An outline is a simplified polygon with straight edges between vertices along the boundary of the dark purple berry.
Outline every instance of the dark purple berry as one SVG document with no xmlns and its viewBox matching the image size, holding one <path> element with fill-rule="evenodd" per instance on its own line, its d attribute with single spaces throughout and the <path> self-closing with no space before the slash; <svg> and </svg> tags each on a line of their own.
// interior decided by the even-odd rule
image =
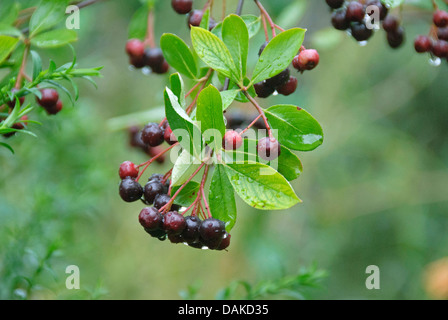
<svg viewBox="0 0 448 320">
<path fill-rule="evenodd" d="M 363 23 L 353 23 L 351 26 L 351 32 L 353 37 L 358 41 L 365 41 L 369 39 L 373 34 L 373 32 L 372 30 L 367 28 L 367 26 Z"/>
<path fill-rule="evenodd" d="M 146 66 L 146 62 L 144 56 L 131 56 L 129 59 L 129 64 L 133 66 L 138 69 L 140 69 Z"/>
<path fill-rule="evenodd" d="M 143 209 L 142 209 L 139 215 L 139 221 L 142 226 L 148 231 L 153 231 L 164 228 L 163 227 L 163 217 L 156 208 L 151 207 L 147 207 Z"/>
<path fill-rule="evenodd" d="M 168 234 L 179 235 L 183 232 L 186 227 L 186 223 L 185 219 L 182 215 L 175 211 L 170 211 L 164 215 L 163 228 Z"/>
<path fill-rule="evenodd" d="M 223 237 L 226 231 L 225 229 L 225 225 L 223 221 L 213 218 L 210 218 L 203 220 L 200 226 L 199 231 L 201 237 L 204 242 L 214 240 L 222 240 Z"/>
<path fill-rule="evenodd" d="M 154 173 L 156 174 L 152 174 L 150 178 L 149 177 L 148 182 L 155 181 L 162 181 L 163 177 L 163 175 L 161 174 Z"/>
<path fill-rule="evenodd" d="M 119 188 L 119 193 L 122 199 L 127 202 L 132 202 L 136 201 L 140 199 L 143 193 L 143 189 L 142 187 L 138 182 L 131 178 L 127 177 L 121 181 Z"/>
<path fill-rule="evenodd" d="M 201 224 L 201 220 L 196 216 L 188 216 L 186 217 L 185 218 L 186 226 L 182 233 L 182 236 L 185 242 L 189 244 L 194 243 L 199 241 L 199 228 Z"/>
<path fill-rule="evenodd" d="M 157 195 L 162 194 L 164 190 L 164 188 L 163 184 L 159 181 L 151 181 L 146 184 L 144 188 L 144 197 L 145 201 L 149 204 L 153 204 L 155 199 Z"/>
<path fill-rule="evenodd" d="M 288 68 L 271 78 L 266 80 L 266 84 L 271 87 L 275 89 L 275 88 L 284 84 L 288 81 L 290 76 L 290 72 Z"/>
<path fill-rule="evenodd" d="M 341 7 L 344 3 L 344 0 L 326 0 L 326 2 L 328 5 L 329 6 L 333 9 L 337 9 Z"/>
<path fill-rule="evenodd" d="M 259 157 L 265 160 L 270 161 L 274 160 L 275 159 L 280 155 L 281 149 L 279 142 L 274 138 L 264 137 L 259 140 L 257 146 L 257 153 Z"/>
<path fill-rule="evenodd" d="M 391 48 L 395 49 L 399 47 L 403 44 L 404 40 L 404 32 L 403 28 L 399 27 L 398 29 L 392 32 L 388 32 L 387 35 L 387 40 Z"/>
<path fill-rule="evenodd" d="M 159 48 L 149 48 L 144 51 L 144 56 L 145 64 L 151 68 L 151 69 L 158 68 L 162 65 L 165 60 L 161 49 Z"/>
<path fill-rule="evenodd" d="M 216 250 L 224 250 L 228 248 L 230 244 L 231 236 L 230 234 L 226 232 L 220 244 L 217 248 Z"/>
<path fill-rule="evenodd" d="M 443 40 L 437 40 L 439 41 L 435 41 L 432 47 L 432 52 L 435 56 L 440 58 L 444 58 L 448 57 L 448 42 Z"/>
<path fill-rule="evenodd" d="M 141 134 L 141 138 L 144 143 L 150 146 L 154 147 L 159 145 L 163 143 L 164 139 L 164 133 L 162 128 L 156 123 L 148 123 L 143 129 Z"/>
<path fill-rule="evenodd" d="M 388 14 L 388 8 L 379 0 L 370 0 L 366 3 L 366 7 L 373 6 L 375 6 L 379 8 L 380 16 L 380 20 L 384 20 Z M 371 15 L 370 13 L 369 15 Z"/>
<path fill-rule="evenodd" d="M 14 95 L 13 96 L 12 100 L 7 102 L 7 103 L 10 108 L 14 108 L 16 104 L 16 98 L 15 93 L 20 90 L 14 88 L 10 90 L 12 91 L 10 92 Z M 20 97 L 19 100 L 20 105 L 24 105 L 23 104 L 25 100 L 25 97 Z"/>
<path fill-rule="evenodd" d="M 159 194 L 155 197 L 154 202 L 154 207 L 158 209 L 160 209 L 166 205 L 171 199 L 171 198 L 169 195 L 165 194 Z M 176 211 L 180 209 L 180 206 L 174 204 L 170 207 L 172 211 Z"/>
<path fill-rule="evenodd" d="M 58 100 L 56 104 L 54 106 L 45 108 L 45 109 L 49 115 L 54 115 L 58 113 L 62 110 L 63 106 L 62 101 L 60 100 Z"/>
<path fill-rule="evenodd" d="M 283 85 L 277 88 L 278 93 L 283 95 L 287 96 L 295 92 L 297 88 L 298 84 L 298 81 L 296 77 L 290 76 L 290 79 Z"/>
<path fill-rule="evenodd" d="M 188 17 L 188 25 L 189 27 L 193 26 L 197 27 L 200 26 L 201 20 L 202 22 L 203 14 L 204 14 L 202 10 L 194 10 L 192 11 L 191 11 Z"/>
<path fill-rule="evenodd" d="M 162 64 L 152 68 L 152 71 L 157 74 L 163 74 L 167 73 L 169 69 L 169 65 L 167 61 L 165 59 L 162 63 Z"/>
<path fill-rule="evenodd" d="M 120 166 L 119 171 L 119 175 L 121 179 L 125 179 L 126 177 L 137 178 L 139 171 L 133 162 L 129 161 L 124 161 Z"/>
<path fill-rule="evenodd" d="M 165 231 L 161 229 L 152 230 L 146 229 L 144 230 L 153 237 L 159 239 L 161 241 L 167 240 L 166 239 L 167 235 Z"/>
<path fill-rule="evenodd" d="M 346 11 L 344 10 L 340 10 L 333 12 L 331 20 L 331 22 L 334 28 L 338 30 L 346 30 L 350 27 L 350 23 L 346 18 Z"/>
<path fill-rule="evenodd" d="M 268 85 L 266 81 L 263 81 L 255 84 L 254 83 L 254 88 L 258 97 L 262 98 L 266 98 L 273 94 L 275 90 L 276 89 Z"/>
<path fill-rule="evenodd" d="M 348 5 L 346 11 L 346 16 L 347 20 L 354 22 L 361 22 L 364 18 L 365 14 L 365 10 L 364 5 L 359 2 L 355 1 L 351 1 Z"/>
<path fill-rule="evenodd" d="M 55 89 L 51 88 L 45 88 L 40 90 L 41 94 L 41 98 L 36 98 L 39 105 L 45 108 L 46 109 L 50 109 L 54 107 L 57 103 L 59 99 L 59 95 L 57 91 Z"/>
<path fill-rule="evenodd" d="M 266 47 L 269 43 L 269 41 L 265 41 L 260 48 L 258 54 L 260 56 Z"/>
<path fill-rule="evenodd" d="M 448 27 L 444 27 L 446 28 L 438 28 L 437 33 L 437 35 L 439 40 L 443 40 L 448 41 Z"/>
<path fill-rule="evenodd" d="M 392 16 L 388 16 L 382 23 L 383 29 L 387 32 L 393 32 L 397 30 L 400 24 L 399 20 L 396 17 Z"/>
<path fill-rule="evenodd" d="M 181 234 L 175 234 L 169 233 L 168 236 L 168 240 L 169 238 L 170 242 L 176 244 L 185 242 L 184 241 L 184 240 Z"/>
<path fill-rule="evenodd" d="M 421 35 L 415 39 L 414 46 L 416 52 L 421 53 L 427 52 L 431 51 L 432 45 L 432 41 L 429 37 Z"/>
<path fill-rule="evenodd" d="M 171 4 L 172 4 L 173 9 L 179 14 L 185 14 L 189 13 L 192 9 L 193 5 L 193 0 L 172 0 Z"/>
</svg>

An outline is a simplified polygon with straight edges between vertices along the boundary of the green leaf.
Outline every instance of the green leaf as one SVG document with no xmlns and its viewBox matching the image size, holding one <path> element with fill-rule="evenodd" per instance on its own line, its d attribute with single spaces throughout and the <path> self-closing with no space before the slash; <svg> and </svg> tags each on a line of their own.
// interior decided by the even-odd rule
<svg viewBox="0 0 448 320">
<path fill-rule="evenodd" d="M 175 73 L 170 76 L 170 86 L 172 91 L 176 96 L 178 99 L 179 103 L 183 109 L 185 106 L 185 97 L 184 86 L 183 81 L 179 73 Z"/>
<path fill-rule="evenodd" d="M 0 35 L 0 63 L 4 61 L 14 49 L 19 40 L 19 39 L 4 35 Z"/>
<path fill-rule="evenodd" d="M 240 73 L 237 69 L 228 48 L 225 45 L 222 40 L 207 30 L 196 27 L 192 27 L 191 32 L 191 36 L 193 47 L 198 55 L 208 66 L 234 81 L 234 82 L 238 83 L 242 80 L 239 75 Z"/>
<path fill-rule="evenodd" d="M 240 79 L 244 78 L 246 74 L 246 69 L 247 59 L 249 47 L 249 36 L 248 31 L 246 25 L 242 19 L 239 16 L 231 14 L 223 21 L 222 32 L 222 38 L 224 43 L 229 50 L 234 62 L 236 66 L 239 71 L 239 75 Z"/>
<path fill-rule="evenodd" d="M 264 50 L 259 58 L 254 71 L 252 79 L 252 84 L 259 82 L 272 77 L 278 74 L 282 71 L 287 68 L 293 59 L 297 54 L 303 42 L 306 29 L 294 28 L 279 34 L 271 40 Z"/>
<path fill-rule="evenodd" d="M 266 116 L 272 128 L 278 130 L 277 134 L 275 133 L 277 140 L 283 145 L 294 150 L 305 151 L 310 151 L 315 149 L 322 144 L 324 137 L 322 129 L 320 125 L 309 113 L 302 109 L 292 105 L 278 105 L 268 108 L 265 112 Z"/>
<path fill-rule="evenodd" d="M 196 160 L 190 153 L 185 150 L 182 150 L 173 167 L 171 178 L 171 182 L 172 186 L 176 186 L 181 185 L 188 180 L 191 176 L 200 166 L 200 162 Z"/>
<path fill-rule="evenodd" d="M 21 31 L 14 27 L 7 24 L 1 23 L 0 24 L 0 35 L 7 35 L 17 37 L 22 37 L 23 35 L 21 32 Z"/>
<path fill-rule="evenodd" d="M 249 39 L 250 39 L 256 35 L 259 31 L 261 27 L 261 17 L 259 17 L 252 15 L 242 15 L 241 17 L 245 23 L 249 34 Z M 222 28 L 223 24 L 221 21 L 212 31 L 213 34 L 222 39 Z"/>
<path fill-rule="evenodd" d="M 233 187 L 228 178 L 223 164 L 217 164 L 214 171 L 210 186 L 209 197 L 209 205 L 212 216 L 224 222 L 226 226 L 226 230 L 229 232 L 233 227 L 236 221 L 237 211 Z"/>
<path fill-rule="evenodd" d="M 223 111 L 227 109 L 233 102 L 240 91 L 239 89 L 232 89 L 234 90 L 230 90 L 222 91 L 220 92 L 223 106 L 222 107 Z"/>
<path fill-rule="evenodd" d="M 210 9 L 208 8 L 203 14 L 200 24 L 200 28 L 202 28 L 208 30 L 209 30 L 210 14 Z"/>
<path fill-rule="evenodd" d="M 7 1 L 4 0 L 0 1 L 0 21 L 5 25 L 10 25 L 14 23 L 18 16 L 19 10 L 18 5 L 14 2 L 16 1 Z"/>
<path fill-rule="evenodd" d="M 143 5 L 135 12 L 130 21 L 128 27 L 128 37 L 129 39 L 133 39 L 133 38 L 142 40 L 146 37 L 147 29 L 147 23 L 149 11 L 148 5 Z"/>
<path fill-rule="evenodd" d="M 42 71 L 42 61 L 39 55 L 36 51 L 32 50 L 30 52 L 32 58 L 33 64 L 33 74 L 32 79 L 35 80 L 39 75 Z"/>
<path fill-rule="evenodd" d="M 252 163 L 248 162 L 243 164 L 229 164 L 225 165 L 226 173 L 234 189 L 237 193 L 246 203 L 255 208 L 263 210 L 278 210 L 287 209 L 302 201 L 297 196 L 288 181 L 280 174 L 272 168 L 266 165 L 258 163 Z"/>
<path fill-rule="evenodd" d="M 47 48 L 58 47 L 63 46 L 69 43 L 77 41 L 78 39 L 76 31 L 72 30 L 64 29 L 58 29 L 54 30 L 42 33 L 31 39 L 31 44 L 41 48 Z"/>
<path fill-rule="evenodd" d="M 198 182 L 194 181 L 190 181 L 179 193 L 176 197 L 174 203 L 183 207 L 187 207 L 191 205 L 196 198 L 197 195 L 200 188 L 200 184 Z M 175 186 L 177 187 L 173 187 L 171 191 L 171 195 L 175 195 L 173 194 L 181 187 L 179 186 Z"/>
<path fill-rule="evenodd" d="M 2 146 L 6 148 L 13 154 L 14 154 L 14 150 L 13 149 L 10 145 L 6 143 L 0 142 L 0 146 Z"/>
<path fill-rule="evenodd" d="M 192 79 L 196 78 L 198 71 L 197 65 L 192 53 L 189 48 L 182 39 L 177 36 L 173 34 L 164 34 L 161 38 L 160 43 L 162 51 L 165 58 L 169 64 L 171 66 L 184 75 Z"/>
<path fill-rule="evenodd" d="M 211 137 L 205 136 L 205 143 L 211 144 L 212 147 L 216 149 L 220 149 L 222 145 L 222 139 L 224 136 L 226 128 L 225 125 L 222 108 L 222 101 L 220 93 L 213 85 L 209 85 L 208 87 L 201 91 L 198 98 L 197 105 L 196 119 L 200 122 L 202 134 L 208 133 Z"/>
<path fill-rule="evenodd" d="M 393 8 L 397 7 L 404 3 L 404 0 L 382 0 L 382 2 L 388 6 L 388 7 Z"/>
<path fill-rule="evenodd" d="M 167 87 L 165 90 L 165 110 L 166 116 L 172 130 L 182 147 L 187 150 L 190 154 L 198 158 L 201 154 L 203 143 L 202 135 L 200 130 L 187 114 L 184 109 L 182 109 L 175 94 Z"/>
<path fill-rule="evenodd" d="M 36 35 L 41 32 L 49 29 L 53 27 L 57 24 L 64 19 L 66 7 L 69 2 L 66 0 L 42 0 L 38 6 L 36 10 L 31 17 L 29 25 L 30 33 L 30 38 L 32 38 Z"/>
</svg>

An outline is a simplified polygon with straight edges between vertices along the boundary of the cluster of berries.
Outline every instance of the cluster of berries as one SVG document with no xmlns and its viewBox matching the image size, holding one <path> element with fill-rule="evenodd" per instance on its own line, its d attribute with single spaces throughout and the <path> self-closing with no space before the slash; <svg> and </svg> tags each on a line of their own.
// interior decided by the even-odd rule
<svg viewBox="0 0 448 320">
<path fill-rule="evenodd" d="M 129 145 L 134 148 L 140 150 L 151 157 L 154 157 L 159 154 L 163 151 L 163 146 L 151 146 L 143 142 L 141 135 L 142 131 L 141 127 L 136 126 L 132 126 L 128 128 L 129 140 Z M 156 161 L 161 164 L 165 162 L 165 156 L 163 155 L 157 158 Z M 170 145 L 174 142 L 168 139 L 166 140 Z M 166 127 L 165 132 L 170 130 L 168 126 L 168 130 Z"/>
<path fill-rule="evenodd" d="M 380 0 L 358 1 L 330 0 L 326 0 L 327 3 L 333 11 L 331 20 L 332 24 L 335 29 L 344 31 L 349 30 L 351 35 L 356 41 L 361 42 L 367 41 L 373 34 L 373 28 L 369 28 L 366 23 L 370 18 L 374 11 L 367 12 L 370 6 L 374 6 L 378 8 L 379 12 L 379 18 L 382 22 L 382 25 L 387 34 L 387 40 L 390 47 L 395 49 L 401 46 L 405 39 L 405 35 L 404 30 L 401 26 L 397 18 L 389 15 L 388 16 L 389 10 Z"/>
<path fill-rule="evenodd" d="M 188 18 L 187 23 L 189 27 L 193 26 L 198 27 L 203 19 L 204 11 L 202 10 L 193 10 L 193 0 L 172 0 L 171 4 L 174 10 L 179 14 L 188 14 Z M 211 16 L 209 19 L 209 30 L 211 31 L 217 24 L 215 20 Z"/>
<path fill-rule="evenodd" d="M 161 48 L 146 48 L 144 43 L 138 39 L 131 39 L 127 41 L 125 50 L 128 55 L 130 59 L 130 64 L 136 68 L 140 69 L 147 66 L 156 74 L 163 74 L 169 71 L 169 66 L 163 55 Z"/>
<path fill-rule="evenodd" d="M 262 98 L 266 98 L 270 96 L 275 92 L 287 96 L 295 92 L 298 85 L 298 79 L 290 74 L 289 68 L 287 68 L 277 75 L 271 78 L 255 84 L 254 87 L 258 97 Z M 294 58 L 292 62 L 294 68 L 301 73 L 307 70 L 312 70 L 318 65 L 320 57 L 317 51 L 313 49 L 307 49 L 302 46 L 298 54 Z M 268 44 L 270 42 L 266 41 L 261 47 L 258 54 L 260 56 Z"/>
<path fill-rule="evenodd" d="M 416 38 L 414 44 L 415 50 L 419 53 L 430 53 L 435 56 L 439 58 L 443 58 L 448 59 L 448 12 L 441 10 L 436 10 L 433 15 L 433 21 L 436 32 L 433 33 L 432 36 L 427 36 L 421 35 Z"/>
</svg>

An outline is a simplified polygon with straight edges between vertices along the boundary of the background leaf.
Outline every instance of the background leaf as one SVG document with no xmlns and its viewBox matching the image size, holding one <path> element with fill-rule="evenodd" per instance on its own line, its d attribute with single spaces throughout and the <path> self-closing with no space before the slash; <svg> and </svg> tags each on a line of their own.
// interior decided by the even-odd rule
<svg viewBox="0 0 448 320">
<path fill-rule="evenodd" d="M 41 32 L 49 29 L 58 24 L 65 16 L 65 11 L 68 1 L 66 0 L 42 0 L 38 6 L 36 10 L 31 17 L 29 26 L 31 38 Z"/>
<path fill-rule="evenodd" d="M 242 15 L 241 17 L 245 23 L 248 30 L 249 35 L 249 39 L 250 39 L 256 35 L 259 31 L 261 27 L 261 18 L 254 15 Z M 220 22 L 212 31 L 212 33 L 222 39 L 222 22 Z"/>
<path fill-rule="evenodd" d="M 19 40 L 16 38 L 4 35 L 0 35 L 0 63 L 4 61 L 14 49 Z"/>
<path fill-rule="evenodd" d="M 164 34 L 161 38 L 160 43 L 162 51 L 165 58 L 169 64 L 171 66 L 184 75 L 192 79 L 196 78 L 198 71 L 197 65 L 195 60 L 189 48 L 182 39 L 177 36 L 173 34 Z"/>
<path fill-rule="evenodd" d="M 31 39 L 31 43 L 36 46 L 42 48 L 59 47 L 78 40 L 77 32 L 73 30 L 63 29 L 58 29 L 56 30 L 52 30 L 38 35 Z"/>
<path fill-rule="evenodd" d="M 147 31 L 147 23 L 149 10 L 148 5 L 143 5 L 135 12 L 130 21 L 128 27 L 128 39 L 133 39 L 133 38 L 142 40 L 145 38 Z"/>
</svg>

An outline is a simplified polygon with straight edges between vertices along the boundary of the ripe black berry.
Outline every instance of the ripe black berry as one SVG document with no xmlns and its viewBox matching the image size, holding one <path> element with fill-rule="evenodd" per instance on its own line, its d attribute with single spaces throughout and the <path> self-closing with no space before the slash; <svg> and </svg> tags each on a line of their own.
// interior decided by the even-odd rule
<svg viewBox="0 0 448 320">
<path fill-rule="evenodd" d="M 182 236 L 182 234 L 175 234 L 169 233 L 168 235 L 168 239 L 169 239 L 171 243 L 176 244 L 185 242 L 184 241 L 184 240 Z"/>
<path fill-rule="evenodd" d="M 372 6 L 376 6 L 379 8 L 380 14 L 380 20 L 384 20 L 388 14 L 388 8 L 379 0 L 370 0 L 366 3 L 366 7 Z"/>
<path fill-rule="evenodd" d="M 190 12 L 188 19 L 188 24 L 190 28 L 190 26 L 194 26 L 196 27 L 200 26 L 201 21 L 203 16 L 203 11 L 201 10 L 194 10 Z"/>
<path fill-rule="evenodd" d="M 350 27 L 350 23 L 346 18 L 346 11 L 344 10 L 340 10 L 333 12 L 331 20 L 331 22 L 334 28 L 338 30 L 346 30 Z"/>
<path fill-rule="evenodd" d="M 165 60 L 161 49 L 159 48 L 149 48 L 144 51 L 144 56 L 145 64 L 151 68 L 152 69 L 158 68 L 162 65 Z"/>
<path fill-rule="evenodd" d="M 157 195 L 162 194 L 164 190 L 164 188 L 163 184 L 159 181 L 151 181 L 146 184 L 144 188 L 144 197 L 145 201 L 149 204 L 153 204 L 155 199 Z"/>
<path fill-rule="evenodd" d="M 367 28 L 367 26 L 363 23 L 353 23 L 351 26 L 351 32 L 353 37 L 358 41 L 365 41 L 369 39 L 372 36 L 373 32 L 372 30 Z"/>
<path fill-rule="evenodd" d="M 56 104 L 54 106 L 45 108 L 48 114 L 53 115 L 57 114 L 58 113 L 62 110 L 63 106 L 62 101 L 60 100 L 58 100 Z"/>
<path fill-rule="evenodd" d="M 290 72 L 288 68 L 271 78 L 266 80 L 266 84 L 272 88 L 276 89 L 275 88 L 284 84 L 288 81 L 290 76 Z"/>
<path fill-rule="evenodd" d="M 166 240 L 167 235 L 165 231 L 161 229 L 151 230 L 145 228 L 145 231 L 153 237 L 154 237 L 162 241 Z"/>
<path fill-rule="evenodd" d="M 241 136 L 237 131 L 231 130 L 225 133 L 222 144 L 224 149 L 229 150 L 235 150 L 239 148 L 240 148 L 243 143 L 243 140 Z"/>
<path fill-rule="evenodd" d="M 448 26 L 448 12 L 441 10 L 437 10 L 433 15 L 433 21 L 435 25 L 439 28 L 443 28 Z"/>
<path fill-rule="evenodd" d="M 167 61 L 165 60 L 164 60 L 161 65 L 155 66 L 157 67 L 152 68 L 152 71 L 157 74 L 163 74 L 169 71 L 169 65 Z"/>
<path fill-rule="evenodd" d="M 159 145 L 163 143 L 164 139 L 164 133 L 162 128 L 156 123 L 148 123 L 143 129 L 141 134 L 141 138 L 144 143 L 150 146 L 154 147 Z"/>
<path fill-rule="evenodd" d="M 269 41 L 265 41 L 260 48 L 258 54 L 260 56 L 266 47 L 269 43 Z"/>
<path fill-rule="evenodd" d="M 146 66 L 146 62 L 144 57 L 143 55 L 141 56 L 131 56 L 129 59 L 129 64 L 133 66 L 138 69 L 140 69 Z"/>
<path fill-rule="evenodd" d="M 54 107 L 57 103 L 59 99 L 59 95 L 57 91 L 55 89 L 49 88 L 45 88 L 40 90 L 41 94 L 41 99 L 37 98 L 37 103 L 46 109 L 50 109 Z"/>
<path fill-rule="evenodd" d="M 293 60 L 293 66 L 299 71 L 311 70 L 315 68 L 318 64 L 320 59 L 319 53 L 316 50 L 312 49 L 308 49 L 301 51 Z"/>
<path fill-rule="evenodd" d="M 163 227 L 163 217 L 156 208 L 151 207 L 147 207 L 142 209 L 139 215 L 139 221 L 142 226 L 147 230 L 149 231 L 153 231 L 164 228 Z"/>
<path fill-rule="evenodd" d="M 347 20 L 354 22 L 360 22 L 364 19 L 365 13 L 365 9 L 363 5 L 359 2 L 355 1 L 353 1 L 348 4 L 346 11 L 346 16 Z"/>
<path fill-rule="evenodd" d="M 192 9 L 193 5 L 193 0 L 172 0 L 171 4 L 172 4 L 173 9 L 179 14 L 185 14 L 189 13 Z"/>
<path fill-rule="evenodd" d="M 432 52 L 435 56 L 440 58 L 444 58 L 448 57 L 448 42 L 443 40 L 437 40 L 439 41 L 435 41 L 432 47 Z"/>
<path fill-rule="evenodd" d="M 188 244 L 194 243 L 199 241 L 199 236 L 200 238 L 199 232 L 199 228 L 201 224 L 201 220 L 196 216 L 188 216 L 186 217 L 185 218 L 186 226 L 182 233 L 182 236 L 185 242 L 190 243 Z"/>
<path fill-rule="evenodd" d="M 393 32 L 397 30 L 400 24 L 398 19 L 396 17 L 392 16 L 388 16 L 383 22 L 382 24 L 383 28 L 386 32 Z"/>
<path fill-rule="evenodd" d="M 432 46 L 432 42 L 430 38 L 426 36 L 420 35 L 415 40 L 414 45 L 416 52 L 421 53 L 427 52 L 431 51 Z"/>
<path fill-rule="evenodd" d="M 266 98 L 273 94 L 275 90 L 276 89 L 268 85 L 266 81 L 263 81 L 255 84 L 254 83 L 254 88 L 258 97 L 262 98 Z"/>
<path fill-rule="evenodd" d="M 166 205 L 171 199 L 171 198 L 169 195 L 165 194 L 159 194 L 155 197 L 154 202 L 154 207 L 158 209 L 160 209 Z M 173 204 L 171 207 L 171 210 L 176 211 L 181 208 L 177 205 Z"/>
<path fill-rule="evenodd" d="M 275 159 L 280 155 L 281 149 L 279 142 L 274 138 L 264 137 L 259 140 L 257 146 L 257 152 L 259 157 L 265 160 L 270 161 Z"/>
<path fill-rule="evenodd" d="M 225 225 L 223 221 L 213 218 L 209 218 L 204 220 L 203 220 L 199 228 L 199 232 L 202 239 L 205 241 L 209 240 L 222 239 L 226 231 L 225 230 Z"/>
<path fill-rule="evenodd" d="M 338 9 L 339 8 L 344 4 L 344 0 L 326 0 L 327 5 L 334 9 Z"/>
<path fill-rule="evenodd" d="M 163 220 L 163 227 L 164 229 L 168 234 L 179 235 L 183 232 L 186 227 L 186 223 L 185 219 L 182 215 L 175 211 L 171 211 L 167 213 L 166 213 Z"/>
<path fill-rule="evenodd" d="M 125 50 L 130 57 L 142 57 L 144 53 L 145 49 L 143 42 L 138 39 L 131 39 L 127 41 Z"/>
<path fill-rule="evenodd" d="M 403 44 L 404 40 L 404 32 L 403 28 L 399 27 L 397 30 L 390 32 L 387 33 L 387 40 L 389 44 L 390 47 L 394 49 L 399 47 Z"/>
<path fill-rule="evenodd" d="M 161 174 L 154 173 L 156 174 L 152 174 L 150 178 L 149 177 L 148 182 L 155 181 L 160 181 L 163 179 L 163 175 Z"/>
<path fill-rule="evenodd" d="M 137 178 L 139 171 L 136 167 L 135 164 L 130 161 L 124 161 L 120 166 L 119 171 L 119 175 L 121 179 L 125 179 L 126 177 Z"/>
<path fill-rule="evenodd" d="M 231 236 L 230 234 L 226 232 L 220 244 L 217 248 L 216 250 L 224 250 L 228 248 L 230 244 Z"/>
<path fill-rule="evenodd" d="M 448 27 L 444 27 L 446 28 L 438 28 L 437 33 L 438 39 L 448 41 Z"/>
<path fill-rule="evenodd" d="M 143 193 L 143 189 L 142 187 L 138 182 L 131 178 L 127 177 L 121 181 L 119 188 L 119 192 L 122 199 L 127 202 L 132 202 L 136 201 L 140 199 Z"/>
<path fill-rule="evenodd" d="M 278 93 L 283 95 L 287 96 L 295 92 L 297 88 L 298 84 L 298 81 L 296 77 L 290 76 L 290 79 L 283 85 L 277 88 Z"/>
</svg>

